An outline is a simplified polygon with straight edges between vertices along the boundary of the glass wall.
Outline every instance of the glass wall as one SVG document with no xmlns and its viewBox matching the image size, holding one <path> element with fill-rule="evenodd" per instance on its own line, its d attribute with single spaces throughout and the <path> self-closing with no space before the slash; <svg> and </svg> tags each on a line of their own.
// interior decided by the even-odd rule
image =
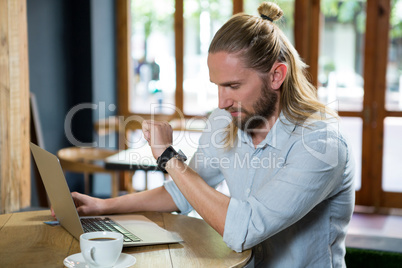
<svg viewBox="0 0 402 268">
<path fill-rule="evenodd" d="M 402 192 L 402 170 L 401 165 L 400 156 L 402 149 L 402 144 L 400 141 L 400 135 L 402 132 L 402 118 L 398 117 L 387 117 L 384 121 L 384 143 L 382 175 L 382 187 L 384 191 L 395 192 Z"/>
<path fill-rule="evenodd" d="M 172 114 L 174 111 L 175 90 L 176 86 L 175 75 L 175 55 L 174 32 L 174 0 L 166 0 L 162 1 L 156 0 L 131 0 L 131 25 L 132 33 L 131 38 L 132 50 L 132 87 L 130 93 L 130 108 L 132 113 L 159 113 Z M 164 105 L 162 104 L 173 104 L 171 105 Z"/>
<path fill-rule="evenodd" d="M 211 41 L 216 32 L 232 15 L 233 7 L 232 0 L 184 0 L 184 23 L 185 27 L 184 56 L 184 79 L 183 83 L 184 95 L 184 105 L 183 109 L 185 114 L 195 115 L 206 114 L 218 106 L 218 93 L 217 88 L 214 84 L 210 83 L 207 61 L 208 48 Z"/>
<path fill-rule="evenodd" d="M 391 11 L 390 22 L 388 58 L 387 74 L 386 81 L 387 79 L 386 102 L 386 109 L 393 111 L 402 111 L 402 0 L 391 0 Z"/>
<path fill-rule="evenodd" d="M 386 82 L 386 109 L 392 111 L 402 111 L 402 0 L 391 0 L 391 7 L 388 58 Z M 400 141 L 400 133 L 402 133 L 402 117 L 387 117 L 384 121 L 384 133 L 382 187 L 384 191 L 395 192 L 402 192 L 402 170 L 400 166 L 400 153 L 402 149 L 402 144 Z"/>
<path fill-rule="evenodd" d="M 366 1 L 362 0 L 349 1 L 335 0 L 321 0 L 321 11 L 324 16 L 321 29 L 320 38 L 319 69 L 318 82 L 319 80 L 318 94 L 321 101 L 334 107 L 342 111 L 361 111 L 363 106 L 364 85 L 363 76 L 364 41 L 366 12 Z"/>
<path fill-rule="evenodd" d="M 355 189 L 356 191 L 360 190 L 361 186 L 361 178 L 362 156 L 362 136 L 363 120 L 358 117 L 341 117 L 341 128 L 342 132 L 346 137 L 349 143 L 352 148 L 355 164 Z"/>
</svg>

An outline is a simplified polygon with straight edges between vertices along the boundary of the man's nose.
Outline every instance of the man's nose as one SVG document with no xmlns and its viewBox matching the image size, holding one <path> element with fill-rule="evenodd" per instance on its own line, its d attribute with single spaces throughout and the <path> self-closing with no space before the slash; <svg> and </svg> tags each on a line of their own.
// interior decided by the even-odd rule
<svg viewBox="0 0 402 268">
<path fill-rule="evenodd" d="M 218 106 L 220 109 L 224 109 L 228 108 L 232 106 L 234 101 L 233 100 L 231 97 L 230 91 L 224 87 L 218 87 L 218 95 L 219 101 Z"/>
</svg>

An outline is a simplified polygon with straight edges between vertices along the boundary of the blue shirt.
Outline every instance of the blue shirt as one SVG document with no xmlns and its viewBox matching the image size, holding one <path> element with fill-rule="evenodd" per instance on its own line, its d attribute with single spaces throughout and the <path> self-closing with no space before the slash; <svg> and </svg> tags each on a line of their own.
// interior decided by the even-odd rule
<svg viewBox="0 0 402 268">
<path fill-rule="evenodd" d="M 224 147 L 225 128 L 231 120 L 230 114 L 223 110 L 216 110 L 211 114 L 206 128 L 201 136 L 198 149 L 189 164 L 210 186 L 215 187 L 222 181 L 226 180 L 230 193 L 230 202 L 226 218 L 223 240 L 229 247 L 238 252 L 253 247 L 256 267 L 345 267 L 345 237 L 354 206 L 354 164 L 349 145 L 339 131 L 338 121 L 334 119 L 324 121 L 310 120 L 302 126 L 291 123 L 281 114 L 279 118 L 264 140 L 255 148 L 249 135 L 239 129 L 234 148 L 228 149 Z M 174 182 L 170 181 L 164 185 L 183 215 L 193 210 L 191 206 L 180 192 Z"/>
</svg>

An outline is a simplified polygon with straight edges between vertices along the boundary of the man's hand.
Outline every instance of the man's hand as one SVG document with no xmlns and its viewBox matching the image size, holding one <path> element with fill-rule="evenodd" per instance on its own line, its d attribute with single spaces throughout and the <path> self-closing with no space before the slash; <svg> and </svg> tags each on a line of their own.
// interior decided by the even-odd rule
<svg viewBox="0 0 402 268">
<path fill-rule="evenodd" d="M 91 216 L 102 215 L 105 207 L 105 201 L 102 199 L 91 197 L 87 195 L 81 194 L 77 192 L 72 192 L 71 194 L 76 207 L 77 211 L 80 216 Z M 56 220 L 56 215 L 54 211 L 53 207 L 50 208 L 51 212 L 51 214 Z"/>
<path fill-rule="evenodd" d="M 77 192 L 76 192 L 71 193 L 71 194 L 75 204 L 77 211 L 80 216 L 90 216 L 101 215 L 103 214 L 104 204 L 104 200 L 102 199 L 91 197 L 87 195 L 81 194 Z"/>
<path fill-rule="evenodd" d="M 166 122 L 155 121 L 149 120 L 144 120 L 142 124 L 142 128 L 145 139 L 146 139 L 151 147 L 153 155 L 156 159 L 172 144 L 173 136 L 173 130 L 170 124 Z"/>
</svg>

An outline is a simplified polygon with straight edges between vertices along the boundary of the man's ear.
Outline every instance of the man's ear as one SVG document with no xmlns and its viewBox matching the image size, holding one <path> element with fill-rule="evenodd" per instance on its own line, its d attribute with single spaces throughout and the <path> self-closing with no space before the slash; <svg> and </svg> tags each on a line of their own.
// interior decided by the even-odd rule
<svg viewBox="0 0 402 268">
<path fill-rule="evenodd" d="M 287 65 L 283 63 L 277 62 L 275 62 L 271 70 L 270 74 L 271 84 L 271 88 L 274 90 L 279 90 L 282 84 L 285 79 L 287 72 Z"/>
</svg>

